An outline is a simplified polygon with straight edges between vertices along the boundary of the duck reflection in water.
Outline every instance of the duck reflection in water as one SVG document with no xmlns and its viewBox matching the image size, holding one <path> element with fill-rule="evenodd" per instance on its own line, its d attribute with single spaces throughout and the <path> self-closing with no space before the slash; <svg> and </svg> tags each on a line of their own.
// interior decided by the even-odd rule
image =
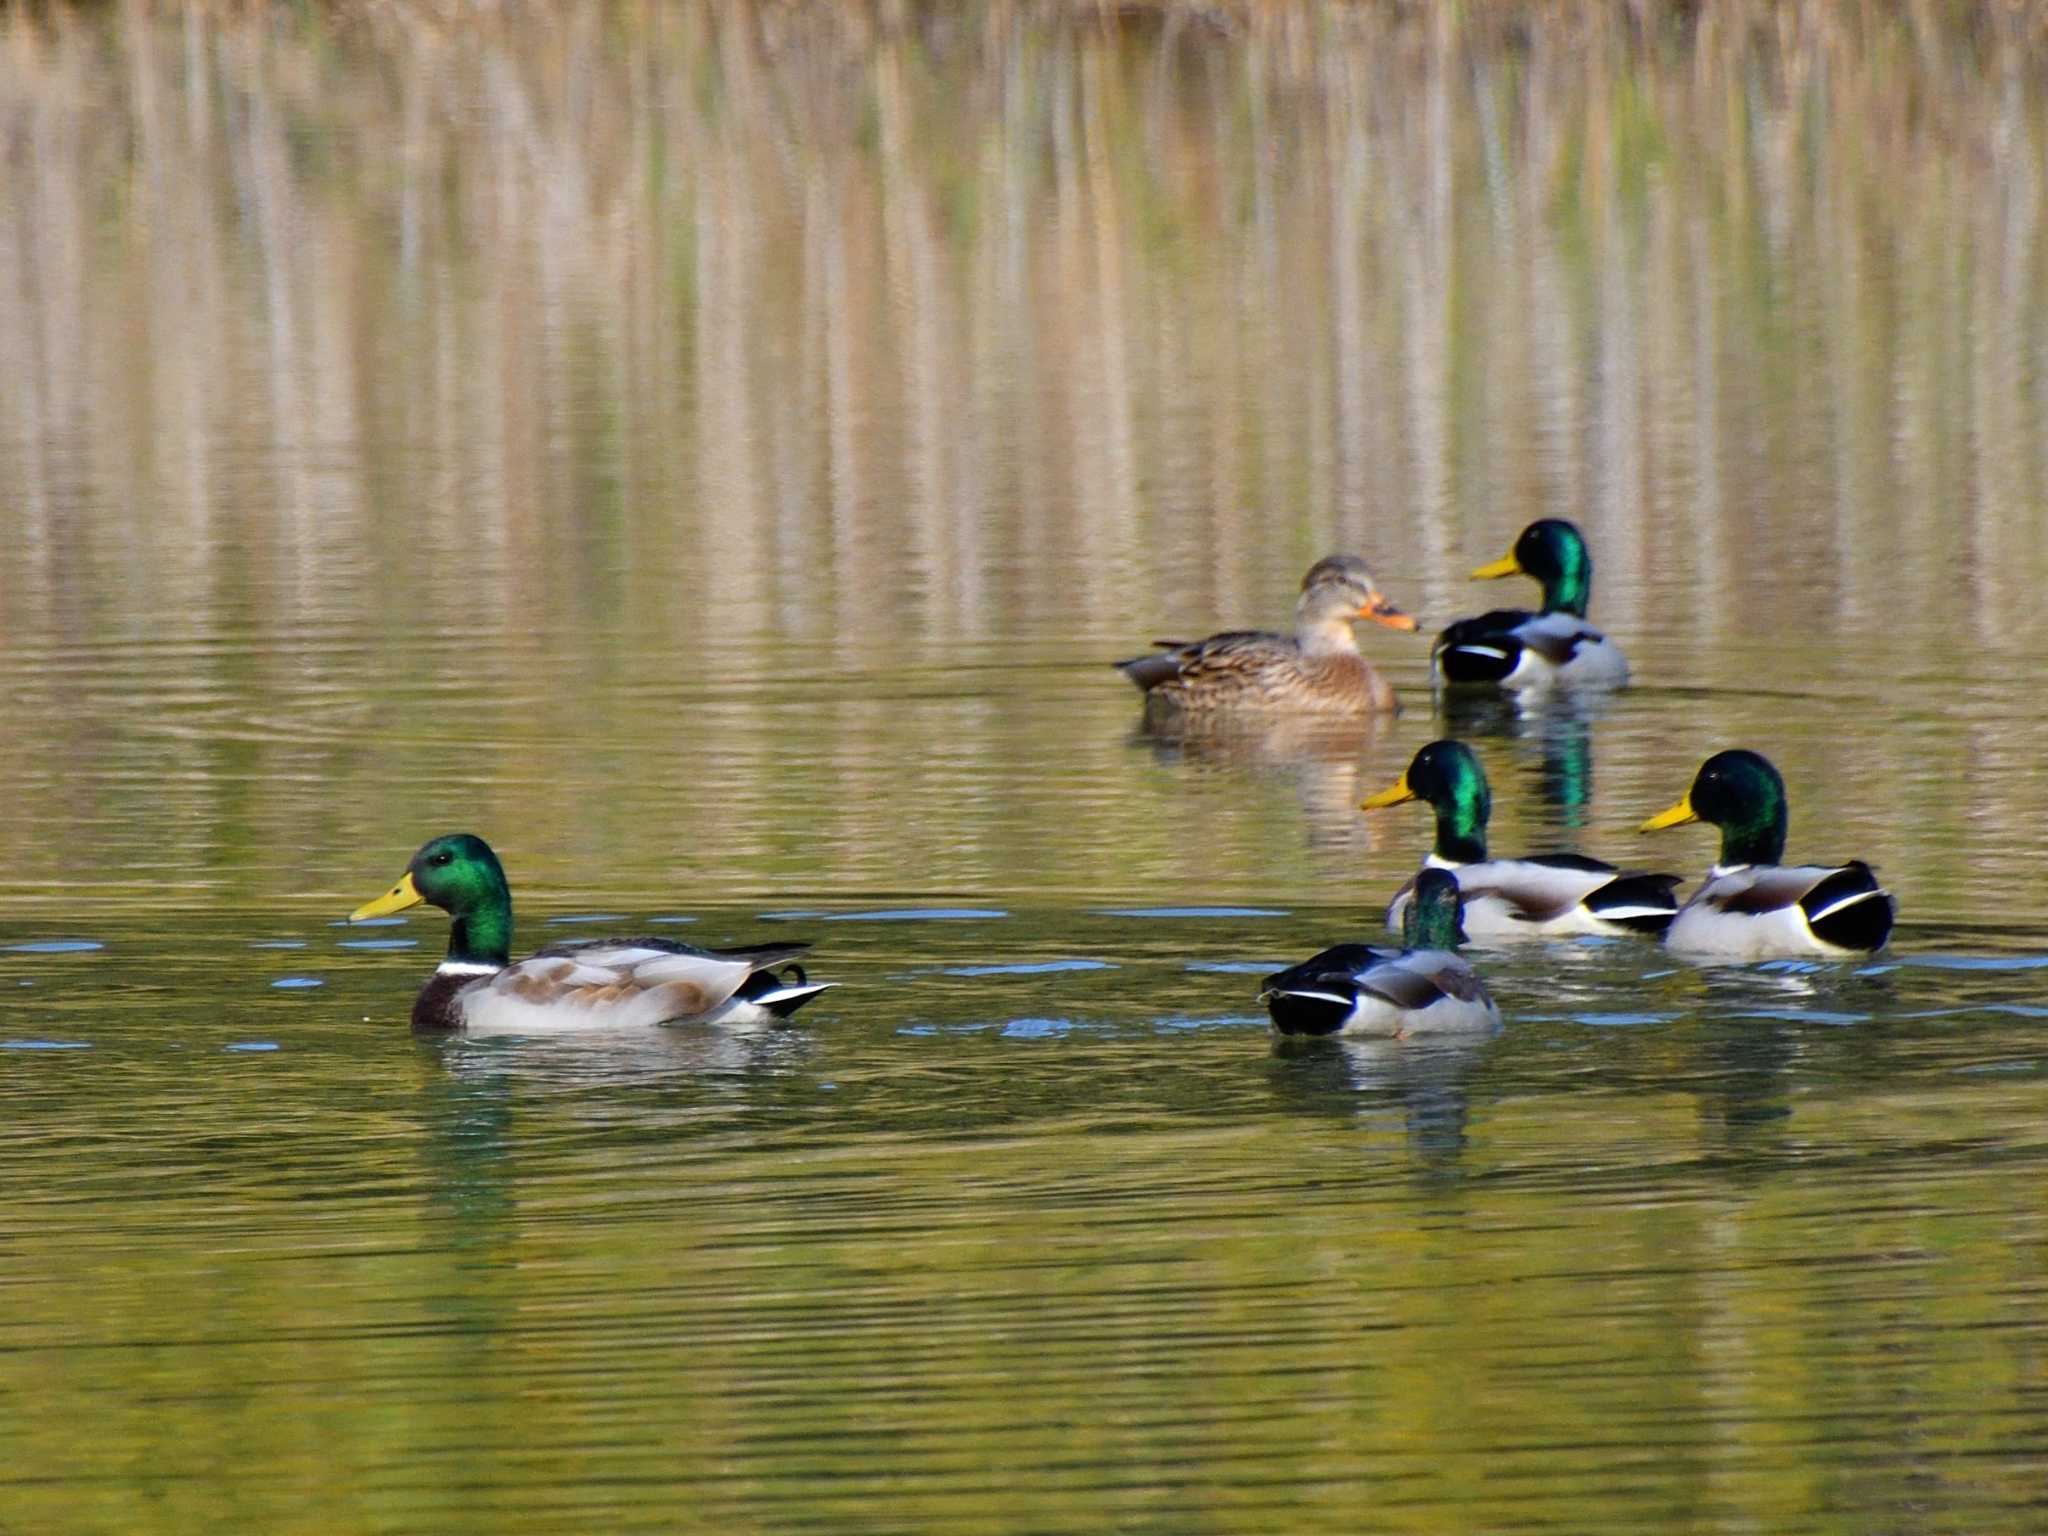
<svg viewBox="0 0 2048 1536">
<path fill-rule="evenodd" d="M 1468 1081 L 1495 1036 L 1444 1036 L 1405 1040 L 1275 1035 L 1269 1080 L 1279 1107 L 1292 1112 L 1397 1124 L 1405 1144 L 1420 1162 L 1434 1169 L 1455 1165 L 1466 1149 L 1471 1108 Z"/>
<path fill-rule="evenodd" d="M 1549 824 L 1558 830 L 1578 830 L 1586 827 L 1593 790 L 1592 728 L 1595 721 L 1611 707 L 1613 695 L 1607 692 L 1514 694 L 1477 692 L 1466 689 L 1439 690 L 1435 707 L 1448 735 L 1461 738 L 1492 737 L 1517 743 L 1517 757 L 1534 759 L 1534 801 L 1550 809 Z"/>
<path fill-rule="evenodd" d="M 573 1053 L 542 1036 L 432 1037 L 420 1041 L 420 1050 L 433 1054 L 451 1079 L 473 1083 L 514 1084 L 529 1092 L 574 1094 L 591 1090 L 688 1082 L 698 1102 L 686 1112 L 667 1102 L 645 1106 L 648 1117 L 661 1121 L 702 1111 L 702 1099 L 723 1100 L 751 1097 L 769 1083 L 783 1079 L 810 1053 L 810 1037 L 796 1031 L 735 1031 L 708 1025 L 681 1025 L 654 1030 L 622 1028 L 579 1032 Z M 604 1117 L 616 1120 L 618 1105 L 612 1104 Z"/>
<path fill-rule="evenodd" d="M 1385 716 L 1343 721 L 1294 718 L 1259 719 L 1239 717 L 1230 719 L 1148 720 L 1129 737 L 1130 745 L 1150 750 L 1159 763 L 1184 766 L 1194 771 L 1291 779 L 1302 811 L 1310 848 L 1355 849 L 1378 846 L 1384 835 L 1379 827 L 1356 815 L 1357 798 L 1384 776 L 1386 767 L 1373 759 L 1390 730 Z"/>
</svg>

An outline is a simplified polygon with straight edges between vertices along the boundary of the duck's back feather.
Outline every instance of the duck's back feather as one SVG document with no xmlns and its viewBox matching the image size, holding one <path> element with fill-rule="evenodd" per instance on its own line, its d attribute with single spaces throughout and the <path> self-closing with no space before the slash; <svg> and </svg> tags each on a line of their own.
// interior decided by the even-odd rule
<svg viewBox="0 0 2048 1536">
<path fill-rule="evenodd" d="M 1496 684 L 1516 689 L 1577 686 L 1622 687 L 1628 680 L 1627 664 L 1619 648 L 1596 627 L 1570 613 L 1540 614 L 1518 609 L 1502 609 L 1453 623 L 1440 634 L 1432 654 L 1440 677 L 1452 684 Z"/>
<path fill-rule="evenodd" d="M 1667 934 L 1666 944 L 1674 950 L 1733 959 L 1756 959 L 1804 955 L 1836 955 L 1873 952 L 1887 942 L 1895 916 L 1894 902 L 1865 863 L 1857 861 L 1841 866 L 1748 866 L 1712 873 L 1683 908 Z"/>
<path fill-rule="evenodd" d="M 600 1028 L 631 1028 L 692 1020 L 742 1023 L 755 1016 L 786 1015 L 825 987 L 774 975 L 772 968 L 803 952 L 808 945 L 790 944 L 717 951 L 660 939 L 569 941 L 551 945 L 526 959 L 484 976 L 438 973 L 418 997 L 414 1012 L 415 1027 L 441 1029 L 457 1027 L 483 1034 L 536 1034 Z"/>
<path fill-rule="evenodd" d="M 1429 1032 L 1482 1030 L 1499 1027 L 1499 1015 L 1477 974 L 1454 952 L 1438 950 L 1395 951 L 1350 943 L 1326 950 L 1297 966 L 1267 977 L 1261 994 L 1276 1029 L 1283 1034 L 1315 1035 L 1354 1034 L 1389 1036 Z"/>
<path fill-rule="evenodd" d="M 1173 714 L 1272 709 L 1301 713 L 1353 715 L 1394 710 L 1396 703 L 1390 684 L 1354 649 L 1307 655 L 1292 637 L 1250 630 L 1221 633 L 1196 642 L 1173 645 L 1154 654 L 1114 664 L 1146 694 L 1148 709 Z"/>
<path fill-rule="evenodd" d="M 1679 911 L 1674 892 L 1681 879 L 1677 875 L 1625 869 L 1577 854 L 1548 854 L 1515 859 L 1499 859 L 1448 867 L 1456 877 L 1465 902 L 1463 922 L 1467 933 L 1475 941 L 1573 935 L 1615 935 L 1625 932 L 1661 934 Z M 1387 910 L 1387 926 L 1398 931 L 1413 888 L 1412 879 L 1397 892 Z"/>
</svg>

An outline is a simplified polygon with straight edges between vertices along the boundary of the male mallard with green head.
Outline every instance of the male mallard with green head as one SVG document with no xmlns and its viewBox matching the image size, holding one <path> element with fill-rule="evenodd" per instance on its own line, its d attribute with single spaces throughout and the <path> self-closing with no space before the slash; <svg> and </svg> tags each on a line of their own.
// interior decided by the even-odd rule
<svg viewBox="0 0 2048 1536">
<path fill-rule="evenodd" d="M 1147 713 L 1177 718 L 1243 711 L 1348 716 L 1388 712 L 1398 708 L 1392 687 L 1359 651 L 1352 624 L 1363 618 L 1395 629 L 1413 631 L 1417 621 L 1394 606 L 1380 591 L 1362 559 L 1339 554 L 1319 561 L 1303 578 L 1293 637 L 1258 631 L 1224 632 L 1196 642 L 1157 641 L 1157 652 L 1114 664 L 1145 693 Z"/>
<path fill-rule="evenodd" d="M 694 1021 L 742 1025 L 788 1016 L 831 983 L 809 983 L 796 965 L 780 976 L 773 970 L 809 947 L 803 943 L 714 951 L 656 939 L 575 941 L 552 945 L 513 965 L 508 958 L 513 924 L 510 889 L 497 856 L 481 838 L 460 832 L 432 839 L 418 850 L 395 887 L 352 912 L 351 922 L 397 913 L 423 901 L 448 911 L 452 919 L 447 955 L 413 1003 L 412 1022 L 415 1030 L 524 1035 L 645 1026 Z"/>
<path fill-rule="evenodd" d="M 1645 833 L 1702 819 L 1721 828 L 1720 858 L 1666 931 L 1665 942 L 1673 951 L 1738 960 L 1820 955 L 1842 957 L 1872 953 L 1886 944 L 1895 919 L 1895 903 L 1863 861 L 1837 866 L 1781 866 L 1789 818 L 1784 780 L 1772 764 L 1754 751 L 1736 749 L 1716 753 L 1700 767 L 1688 792 L 1676 804 L 1641 824 Z"/>
<path fill-rule="evenodd" d="M 1673 894 L 1680 876 L 1629 870 L 1576 854 L 1534 855 L 1516 859 L 1489 859 L 1484 832 L 1490 816 L 1490 793 L 1480 760 L 1464 743 L 1446 739 L 1421 747 L 1397 783 L 1361 802 L 1368 811 L 1421 798 L 1435 809 L 1438 834 L 1424 865 L 1453 873 L 1463 895 L 1465 927 L 1476 941 L 1578 935 L 1660 934 L 1679 910 Z M 1388 927 L 1398 929 L 1414 888 L 1413 880 L 1396 893 L 1387 911 Z"/>
<path fill-rule="evenodd" d="M 1395 951 L 1358 944 L 1335 945 L 1299 965 L 1266 977 L 1261 994 L 1276 1032 L 1285 1035 L 1407 1037 L 1424 1034 L 1489 1032 L 1501 1028 L 1501 1015 L 1475 970 L 1454 951 L 1465 936 L 1460 923 L 1462 902 L 1457 882 L 1447 872 L 1427 868 L 1418 876 L 1403 926 L 1403 949 Z"/>
<path fill-rule="evenodd" d="M 1531 575 L 1542 584 L 1542 610 L 1502 609 L 1452 623 L 1439 635 L 1431 659 L 1443 683 L 1495 685 L 1517 691 L 1588 687 L 1620 688 L 1628 684 L 1628 665 L 1618 645 L 1585 621 L 1594 565 L 1578 527 L 1563 519 L 1541 519 L 1526 526 L 1506 556 L 1472 571 L 1473 579 L 1496 579 L 1517 574 Z"/>
</svg>

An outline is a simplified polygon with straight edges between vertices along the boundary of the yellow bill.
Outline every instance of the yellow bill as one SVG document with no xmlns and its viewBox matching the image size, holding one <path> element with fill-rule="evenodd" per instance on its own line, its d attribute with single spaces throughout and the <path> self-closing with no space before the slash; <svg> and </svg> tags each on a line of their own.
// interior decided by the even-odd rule
<svg viewBox="0 0 2048 1536">
<path fill-rule="evenodd" d="M 1405 771 L 1393 785 L 1370 796 L 1361 802 L 1361 809 L 1378 809 L 1416 799 L 1415 792 L 1410 788 Z"/>
<path fill-rule="evenodd" d="M 1692 822 L 1698 819 L 1697 813 L 1691 805 L 1688 794 L 1672 806 L 1643 822 L 1638 830 L 1644 832 L 1664 829 Z"/>
<path fill-rule="evenodd" d="M 399 912 L 420 903 L 424 899 L 416 885 L 412 874 L 409 870 L 390 891 L 362 905 L 350 914 L 350 923 Z"/>
<path fill-rule="evenodd" d="M 1495 561 L 1475 568 L 1470 574 L 1470 579 L 1497 579 L 1524 573 L 1522 568 L 1512 551 L 1507 555 Z"/>
</svg>

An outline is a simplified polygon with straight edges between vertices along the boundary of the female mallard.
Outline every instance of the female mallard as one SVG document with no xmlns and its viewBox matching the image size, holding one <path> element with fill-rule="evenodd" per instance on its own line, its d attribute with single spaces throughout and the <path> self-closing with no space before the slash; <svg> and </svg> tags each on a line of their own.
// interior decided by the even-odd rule
<svg viewBox="0 0 2048 1536">
<path fill-rule="evenodd" d="M 1148 713 L 1179 717 L 1231 711 L 1258 710 L 1350 716 L 1398 709 L 1392 687 L 1360 653 L 1351 624 L 1363 618 L 1400 630 L 1415 630 L 1417 621 L 1392 605 L 1380 592 L 1365 564 L 1355 556 L 1339 555 L 1320 560 L 1303 578 L 1293 637 L 1254 631 L 1224 632 L 1197 642 L 1156 641 L 1160 651 L 1114 664 L 1145 693 Z"/>
<path fill-rule="evenodd" d="M 1474 969 L 1453 951 L 1465 937 L 1460 925 L 1462 902 L 1457 881 L 1445 871 L 1427 868 L 1418 876 L 1403 926 L 1403 948 L 1397 952 L 1354 943 L 1333 947 L 1296 966 L 1265 978 L 1261 995 L 1277 1032 L 1286 1035 L 1351 1035 L 1401 1038 L 1426 1033 L 1490 1031 L 1501 1028 L 1501 1015 Z"/>
<path fill-rule="evenodd" d="M 1431 656 L 1438 676 L 1448 684 L 1493 684 L 1517 691 L 1583 687 L 1620 688 L 1628 684 L 1628 665 L 1618 646 L 1585 620 L 1594 565 L 1577 526 L 1563 519 L 1541 519 L 1525 528 L 1506 557 L 1473 570 L 1473 579 L 1494 579 L 1516 574 L 1530 575 L 1543 584 L 1542 610 L 1502 609 L 1452 623 L 1438 637 Z"/>
<path fill-rule="evenodd" d="M 434 838 L 419 849 L 394 888 L 351 913 L 351 922 L 394 913 L 425 901 L 452 914 L 447 956 L 415 999 L 411 1021 L 416 1030 L 522 1035 L 686 1022 L 752 1023 L 788 1016 L 831 983 L 809 984 L 797 965 L 778 976 L 773 969 L 809 946 L 797 944 L 717 951 L 653 939 L 580 941 L 552 945 L 515 965 L 509 962 L 513 906 L 501 863 L 484 840 L 466 833 Z"/>
<path fill-rule="evenodd" d="M 1465 926 L 1474 938 L 1483 940 L 1568 935 L 1660 934 L 1679 910 L 1673 894 L 1680 876 L 1628 870 L 1572 853 L 1489 860 L 1484 833 L 1490 813 L 1490 796 L 1484 772 L 1475 754 L 1462 742 L 1438 739 L 1419 750 L 1398 782 L 1362 802 L 1362 809 L 1374 809 L 1420 798 L 1434 806 L 1437 822 L 1436 842 L 1424 865 L 1452 872 L 1463 894 Z M 1395 894 L 1386 914 L 1389 927 L 1398 928 L 1416 883 L 1412 881 Z"/>
<path fill-rule="evenodd" d="M 1875 952 L 1886 943 L 1895 919 L 1895 902 L 1861 860 L 1838 866 L 1781 866 L 1788 822 L 1788 802 L 1782 777 L 1770 762 L 1750 750 L 1728 750 L 1713 755 L 1700 767 L 1687 794 L 1671 807 L 1644 822 L 1640 830 L 1648 832 L 1703 819 L 1721 828 L 1720 859 L 1668 928 L 1664 941 L 1673 950 L 1734 960 L 1817 955 L 1844 956 Z"/>
</svg>

